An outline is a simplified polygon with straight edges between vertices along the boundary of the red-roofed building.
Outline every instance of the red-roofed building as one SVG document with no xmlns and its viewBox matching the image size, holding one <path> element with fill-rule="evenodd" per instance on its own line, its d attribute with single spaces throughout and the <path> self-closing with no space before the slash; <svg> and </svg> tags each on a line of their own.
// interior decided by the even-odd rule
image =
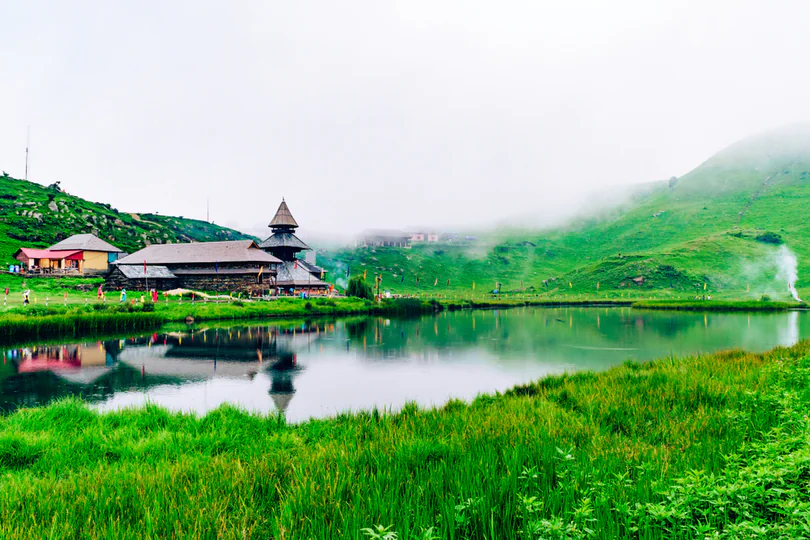
<svg viewBox="0 0 810 540">
<path fill-rule="evenodd" d="M 82 250 L 58 250 L 25 248 L 21 248 L 15 254 L 14 258 L 22 263 L 25 271 L 30 272 L 37 271 L 50 272 L 58 270 L 63 271 L 74 270 L 78 272 L 82 272 L 84 255 Z"/>
</svg>

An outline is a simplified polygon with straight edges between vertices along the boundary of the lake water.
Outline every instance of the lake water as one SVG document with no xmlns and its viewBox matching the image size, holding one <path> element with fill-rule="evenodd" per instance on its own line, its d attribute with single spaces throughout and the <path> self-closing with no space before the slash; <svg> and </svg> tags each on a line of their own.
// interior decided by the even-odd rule
<svg viewBox="0 0 810 540">
<path fill-rule="evenodd" d="M 628 308 L 523 308 L 508 310 L 462 311 L 409 319 L 365 317 L 328 320 L 199 326 L 116 340 L 5 348 L 0 366 L 0 411 L 39 405 L 63 396 L 80 396 L 100 410 L 112 410 L 152 402 L 173 410 L 203 413 L 228 402 L 249 410 L 265 413 L 283 410 L 292 422 L 372 407 L 396 409 L 411 400 L 423 405 L 440 405 L 452 398 L 470 400 L 478 394 L 505 390 L 515 385 L 565 371 L 603 370 L 629 359 L 642 360 L 735 348 L 761 352 L 779 345 L 791 345 L 810 335 L 810 314 L 803 312 L 758 314 L 639 311 Z"/>
</svg>

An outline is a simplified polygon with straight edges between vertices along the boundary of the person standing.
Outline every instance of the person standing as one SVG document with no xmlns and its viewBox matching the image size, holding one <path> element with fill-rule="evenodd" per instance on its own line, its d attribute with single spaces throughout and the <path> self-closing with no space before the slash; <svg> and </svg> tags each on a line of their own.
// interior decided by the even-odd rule
<svg viewBox="0 0 810 540">
<path fill-rule="evenodd" d="M 127 299 L 127 296 L 126 289 L 122 289 L 120 297 L 120 302 L 122 303 L 126 303 Z"/>
<path fill-rule="evenodd" d="M 23 293 L 24 299 L 24 305 L 27 306 L 29 305 L 30 301 L 30 289 L 28 289 Z"/>
</svg>

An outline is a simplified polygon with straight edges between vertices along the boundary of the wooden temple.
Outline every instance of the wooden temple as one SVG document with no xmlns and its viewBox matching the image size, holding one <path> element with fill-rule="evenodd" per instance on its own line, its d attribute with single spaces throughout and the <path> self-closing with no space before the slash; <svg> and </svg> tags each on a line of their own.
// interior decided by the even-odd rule
<svg viewBox="0 0 810 540">
<path fill-rule="evenodd" d="M 299 294 L 304 291 L 309 295 L 322 295 L 329 292 L 329 284 L 321 280 L 325 273 L 324 269 L 297 257 L 301 251 L 311 251 L 310 247 L 296 236 L 295 231 L 299 226 L 289 210 L 286 202 L 283 198 L 281 203 L 269 226 L 272 232 L 271 236 L 259 244 L 260 248 L 282 261 L 277 268 L 276 284 L 279 294 Z"/>
</svg>

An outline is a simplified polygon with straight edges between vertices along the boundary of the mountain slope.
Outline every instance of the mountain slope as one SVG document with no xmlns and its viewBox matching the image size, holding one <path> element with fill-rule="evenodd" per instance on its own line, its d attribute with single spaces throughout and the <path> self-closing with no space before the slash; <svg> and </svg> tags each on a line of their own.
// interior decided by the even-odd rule
<svg viewBox="0 0 810 540">
<path fill-rule="evenodd" d="M 0 175 L 0 262 L 6 264 L 12 261 L 13 253 L 20 247 L 46 247 L 73 234 L 90 232 L 131 254 L 148 243 L 182 242 L 212 240 L 234 240 L 252 238 L 237 231 L 217 226 L 203 221 L 149 214 L 132 214 L 121 212 L 107 204 L 95 203 L 64 193 L 56 187 L 49 187 Z"/>
<path fill-rule="evenodd" d="M 731 293 L 787 295 L 786 281 L 779 276 L 778 243 L 784 242 L 797 254 L 799 262 L 799 288 L 810 281 L 801 277 L 810 274 L 810 227 L 804 218 L 810 195 L 810 125 L 796 125 L 744 139 L 715 155 L 689 173 L 638 196 L 634 202 L 607 218 L 584 220 L 561 229 L 506 235 L 477 246 L 451 245 L 415 246 L 411 249 L 380 248 L 332 253 L 327 265 L 340 276 L 348 264 L 354 274 L 367 270 L 372 274 L 383 273 L 386 290 L 409 293 L 416 291 L 416 275 L 420 276 L 419 290 L 471 291 L 473 281 L 489 290 L 500 282 L 505 290 L 554 291 L 580 293 L 610 290 L 671 290 L 686 292 L 704 289 Z"/>
</svg>

